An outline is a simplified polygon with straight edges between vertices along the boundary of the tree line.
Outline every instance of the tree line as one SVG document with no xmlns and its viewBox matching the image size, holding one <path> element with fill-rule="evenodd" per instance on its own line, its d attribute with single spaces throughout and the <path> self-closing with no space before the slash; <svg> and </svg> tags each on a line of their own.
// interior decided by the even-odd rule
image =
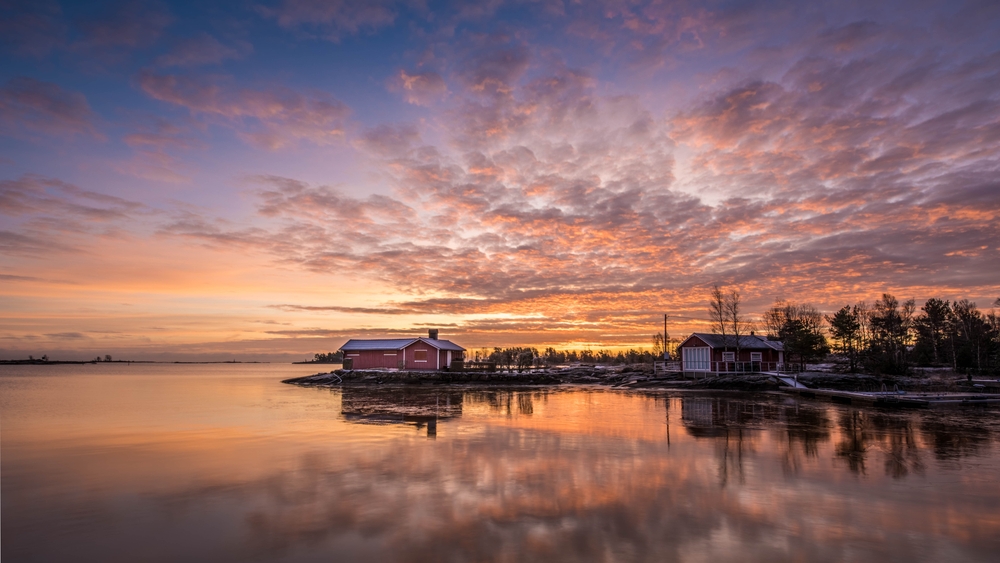
<svg viewBox="0 0 1000 563">
<path fill-rule="evenodd" d="M 321 353 L 314 354 L 314 358 L 312 361 L 316 363 L 342 363 L 343 359 L 343 353 L 339 351 L 335 352 Z"/>
<path fill-rule="evenodd" d="M 953 302 L 932 297 L 918 310 L 913 299 L 900 303 L 893 295 L 885 294 L 870 307 L 863 301 L 853 305 L 846 305 L 831 316 L 827 317 L 836 349 L 847 357 L 850 370 L 855 372 L 860 366 L 877 373 L 904 374 L 911 365 L 950 367 L 960 373 L 983 374 L 1000 372 L 1000 317 L 995 310 L 985 313 L 979 310 L 976 303 L 964 299 Z M 1000 298 L 993 305 L 1000 306 Z"/>
<path fill-rule="evenodd" d="M 786 362 L 803 364 L 820 360 L 832 351 L 826 333 L 833 342 L 832 350 L 842 355 L 846 360 L 848 370 L 853 373 L 861 369 L 878 374 L 905 374 L 913 366 L 947 366 L 961 373 L 1000 373 L 1000 317 L 995 310 L 985 313 L 967 299 L 951 302 L 935 298 L 928 299 L 920 310 L 913 299 L 901 302 L 891 294 L 884 294 L 870 305 L 864 301 L 844 306 L 831 315 L 824 315 L 813 306 L 779 300 L 761 316 L 760 323 L 766 337 L 783 343 Z M 740 336 L 751 333 L 756 327 L 742 312 L 740 292 L 713 286 L 708 307 L 713 333 L 719 334 L 739 352 Z M 1000 298 L 992 305 L 1000 307 Z"/>
<path fill-rule="evenodd" d="M 662 353 L 657 354 L 655 350 L 640 350 L 630 349 L 625 351 L 611 352 L 605 349 L 593 350 L 589 349 L 579 350 L 559 350 L 549 347 L 540 352 L 536 347 L 518 347 L 504 348 L 496 347 L 491 350 L 486 347 L 476 351 L 471 359 L 475 362 L 493 362 L 501 371 L 523 371 L 527 369 L 572 363 L 615 365 L 622 365 L 646 363 L 650 364 L 662 358 Z M 662 343 L 662 335 L 657 335 Z"/>
</svg>

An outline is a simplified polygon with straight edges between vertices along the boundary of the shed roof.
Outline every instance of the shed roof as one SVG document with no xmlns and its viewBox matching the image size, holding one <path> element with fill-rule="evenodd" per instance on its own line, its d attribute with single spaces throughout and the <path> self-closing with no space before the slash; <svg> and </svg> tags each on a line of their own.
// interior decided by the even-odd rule
<svg viewBox="0 0 1000 563">
<path fill-rule="evenodd" d="M 460 351 L 464 351 L 466 349 L 448 340 L 438 339 L 433 339 L 421 337 L 416 340 L 418 340 L 442 350 Z"/>
<path fill-rule="evenodd" d="M 742 349 L 771 349 L 779 351 L 783 351 L 784 347 L 782 342 L 769 340 L 763 337 L 755 335 L 744 335 L 739 337 L 739 347 Z M 692 336 L 698 338 L 713 348 L 736 347 L 736 338 L 731 335 L 723 336 L 723 335 L 708 333 L 693 333 L 679 345 L 683 347 Z"/>
<path fill-rule="evenodd" d="M 339 349 L 346 351 L 383 350 L 399 350 L 419 341 L 441 350 L 463 351 L 466 349 L 447 340 L 425 338 L 421 337 L 418 338 L 392 339 L 350 339 Z"/>
<path fill-rule="evenodd" d="M 401 349 L 410 344 L 418 340 L 417 338 L 408 338 L 404 339 L 349 339 L 340 349 L 346 351 L 381 350 L 388 350 L 386 349 L 396 350 Z"/>
</svg>

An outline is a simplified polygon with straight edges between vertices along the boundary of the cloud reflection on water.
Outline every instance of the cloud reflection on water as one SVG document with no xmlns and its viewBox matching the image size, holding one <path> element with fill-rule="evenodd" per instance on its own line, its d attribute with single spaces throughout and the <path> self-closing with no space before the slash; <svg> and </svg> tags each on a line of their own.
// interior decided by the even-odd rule
<svg viewBox="0 0 1000 563">
<path fill-rule="evenodd" d="M 385 561 L 770 560 L 988 560 L 998 546 L 1000 490 L 986 486 L 998 466 L 995 428 L 975 424 L 981 413 L 885 413 L 770 397 L 748 400 L 716 395 L 629 394 L 598 391 L 409 389 L 294 390 L 343 414 L 339 420 L 313 421 L 312 433 L 295 435 L 286 421 L 275 435 L 244 427 L 206 429 L 201 433 L 165 432 L 112 437 L 98 433 L 61 442 L 52 434 L 4 445 L 4 555 L 22 561 L 30 554 L 106 560 L 110 549 L 127 559 L 172 560 L 196 555 L 214 560 L 308 561 L 323 558 Z M 429 408 L 439 410 L 435 442 L 424 438 L 423 426 Z M 399 421 L 422 426 L 372 425 L 398 415 Z"/>
</svg>

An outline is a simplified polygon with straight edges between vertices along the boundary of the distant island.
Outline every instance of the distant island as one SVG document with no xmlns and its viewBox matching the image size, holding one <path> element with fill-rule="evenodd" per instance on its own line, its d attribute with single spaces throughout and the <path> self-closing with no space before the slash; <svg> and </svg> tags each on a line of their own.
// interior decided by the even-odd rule
<svg viewBox="0 0 1000 563">
<path fill-rule="evenodd" d="M 293 362 L 293 364 L 339 364 L 343 362 L 343 353 L 339 351 L 336 352 L 320 353 L 315 354 L 313 359 L 299 362 Z"/>
<path fill-rule="evenodd" d="M 113 363 L 118 364 L 245 364 L 249 364 L 272 363 L 270 362 L 228 360 L 224 361 L 167 361 L 145 360 L 116 360 L 95 358 L 94 360 L 51 360 L 44 356 L 41 358 L 30 357 L 26 359 L 0 360 L 0 365 L 77 365 Z"/>
</svg>

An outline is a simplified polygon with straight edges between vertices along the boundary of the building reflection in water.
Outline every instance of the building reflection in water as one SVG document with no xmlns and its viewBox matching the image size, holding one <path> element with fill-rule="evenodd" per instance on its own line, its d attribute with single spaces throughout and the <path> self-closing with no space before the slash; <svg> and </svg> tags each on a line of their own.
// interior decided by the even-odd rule
<svg viewBox="0 0 1000 563">
<path fill-rule="evenodd" d="M 463 392 L 443 388 L 401 387 L 353 387 L 347 386 L 341 390 L 341 412 L 345 420 L 356 423 L 369 424 L 404 424 L 413 425 L 419 430 L 426 428 L 427 437 L 436 438 L 438 422 L 462 417 Z"/>
</svg>

